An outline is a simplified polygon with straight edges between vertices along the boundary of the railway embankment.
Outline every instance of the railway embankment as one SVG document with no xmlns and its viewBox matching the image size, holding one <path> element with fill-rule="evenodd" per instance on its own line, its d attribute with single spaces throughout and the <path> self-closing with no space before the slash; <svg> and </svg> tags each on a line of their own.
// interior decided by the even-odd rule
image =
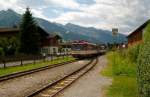
<svg viewBox="0 0 150 97">
<path fill-rule="evenodd" d="M 50 66 L 54 65 L 58 65 L 57 64 L 71 61 L 76 60 L 72 57 L 61 57 L 59 58 L 58 58 L 54 60 L 46 61 L 42 61 L 34 63 L 24 65 L 18 66 L 13 66 L 4 68 L 0 68 L 0 77 L 6 76 L 12 74 L 16 73 L 30 70 L 44 67 L 52 65 Z"/>
<path fill-rule="evenodd" d="M 1 82 L 0 83 L 0 95 L 3 97 L 12 97 L 13 94 L 13 97 L 24 97 L 29 94 L 44 86 L 49 83 L 54 81 L 62 77 L 63 77 L 68 74 L 71 73 L 80 68 L 89 62 L 89 60 L 85 60 L 83 61 L 79 61 L 75 62 L 60 66 L 53 68 L 38 72 L 31 74 L 16 78 Z"/>
<path fill-rule="evenodd" d="M 36 92 L 31 94 L 32 95 L 26 96 L 29 97 L 46 97 L 44 96 L 51 97 L 55 97 L 60 93 L 70 86 L 74 83 L 80 78 L 90 71 L 98 62 L 97 58 L 92 59 L 88 64 L 87 64 L 80 68 L 74 72 L 68 75 L 67 75 L 61 79 L 53 83 L 51 83 L 45 87 L 40 89 Z"/>
</svg>

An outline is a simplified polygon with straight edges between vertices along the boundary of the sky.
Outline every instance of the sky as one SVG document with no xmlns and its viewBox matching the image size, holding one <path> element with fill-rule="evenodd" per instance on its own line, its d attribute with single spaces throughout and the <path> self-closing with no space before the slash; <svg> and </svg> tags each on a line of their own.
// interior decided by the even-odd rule
<svg viewBox="0 0 150 97">
<path fill-rule="evenodd" d="M 149 3 L 150 5 L 150 0 L 0 0 L 0 10 L 3 10 L 12 9 L 17 12 L 21 14 L 23 14 L 27 6 L 28 8 L 29 6 L 32 12 L 35 17 L 39 17 L 47 20 L 53 22 L 61 23 L 62 24 L 71 23 L 87 27 L 95 27 L 101 29 L 110 30 L 113 28 L 118 28 L 120 33 L 127 34 L 131 33 L 133 31 L 139 26 L 149 19 L 150 17 L 150 8 Z"/>
</svg>

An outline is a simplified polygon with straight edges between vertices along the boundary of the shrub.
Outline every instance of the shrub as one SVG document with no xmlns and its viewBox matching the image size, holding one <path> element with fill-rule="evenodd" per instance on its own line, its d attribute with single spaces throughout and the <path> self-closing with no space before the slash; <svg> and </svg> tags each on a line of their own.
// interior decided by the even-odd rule
<svg viewBox="0 0 150 97">
<path fill-rule="evenodd" d="M 0 56 L 3 56 L 4 54 L 3 48 L 0 47 Z"/>
<path fill-rule="evenodd" d="M 137 63 L 138 54 L 139 54 L 140 45 L 138 44 L 134 46 L 133 46 L 129 48 L 128 48 L 127 52 L 127 56 L 130 60 L 131 61 L 135 63 Z"/>
<path fill-rule="evenodd" d="M 124 58 L 129 60 L 134 63 L 137 63 L 137 60 L 139 52 L 140 44 L 138 44 L 133 46 L 132 46 L 127 49 L 119 50 L 118 52 L 120 56 Z"/>
<path fill-rule="evenodd" d="M 122 51 L 117 51 L 112 53 L 108 53 L 107 55 L 109 64 L 107 68 L 103 71 L 102 70 L 102 74 L 113 78 L 112 85 L 107 89 L 109 89 L 107 93 L 108 97 L 137 97 L 138 93 L 137 92 L 137 83 L 136 76 L 137 74 L 136 65 L 135 63 L 130 61 L 130 59 L 129 59 L 127 54 L 128 50 L 120 50 Z"/>
<path fill-rule="evenodd" d="M 16 37 L 6 38 L 2 37 L 4 38 L 0 38 L 0 49 L 1 47 L 0 54 L 1 52 L 0 56 L 1 54 L 4 55 L 14 55 L 16 51 L 18 46 L 18 42 Z"/>
<path fill-rule="evenodd" d="M 150 23 L 146 28 L 144 32 L 144 40 L 142 45 L 141 45 L 139 54 L 138 59 L 138 79 L 139 89 L 139 93 L 140 97 L 150 97 Z"/>
<path fill-rule="evenodd" d="M 120 75 L 135 76 L 136 74 L 136 65 L 130 61 L 127 57 L 123 57 L 122 54 L 121 54 L 117 52 L 112 52 L 114 53 L 110 53 L 110 55 L 108 55 L 110 61 L 111 59 L 112 64 L 111 62 L 112 66 L 112 69 L 113 75 Z"/>
</svg>

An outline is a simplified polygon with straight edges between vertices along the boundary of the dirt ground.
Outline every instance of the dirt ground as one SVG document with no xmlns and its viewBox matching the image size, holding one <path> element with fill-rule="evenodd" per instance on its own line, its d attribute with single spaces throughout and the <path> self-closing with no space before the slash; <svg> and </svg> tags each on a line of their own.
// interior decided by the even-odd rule
<svg viewBox="0 0 150 97">
<path fill-rule="evenodd" d="M 57 97 L 105 97 L 104 88 L 110 85 L 111 85 L 112 81 L 110 78 L 105 77 L 101 75 L 100 76 L 100 71 L 104 69 L 104 67 L 108 66 L 107 65 L 107 61 L 106 56 L 102 56 L 100 57 L 99 58 L 99 63 L 90 71 L 85 75 L 78 80 L 69 87 L 60 93 Z"/>
</svg>

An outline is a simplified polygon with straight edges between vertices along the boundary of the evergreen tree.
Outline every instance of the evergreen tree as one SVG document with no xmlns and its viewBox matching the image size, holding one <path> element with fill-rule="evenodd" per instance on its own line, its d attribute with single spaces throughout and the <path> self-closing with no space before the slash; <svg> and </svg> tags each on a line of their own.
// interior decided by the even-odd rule
<svg viewBox="0 0 150 97">
<path fill-rule="evenodd" d="M 140 48 L 138 59 L 138 76 L 139 92 L 139 97 L 150 97 L 150 22 L 149 24 L 146 28 L 144 32 L 144 38 L 143 43 Z"/>
<path fill-rule="evenodd" d="M 40 35 L 37 30 L 37 26 L 35 21 L 34 18 L 33 18 L 29 8 L 27 8 L 25 14 L 23 16 L 22 21 L 20 27 L 20 49 L 19 49 L 21 53 L 28 54 L 38 54 L 40 50 Z"/>
</svg>

